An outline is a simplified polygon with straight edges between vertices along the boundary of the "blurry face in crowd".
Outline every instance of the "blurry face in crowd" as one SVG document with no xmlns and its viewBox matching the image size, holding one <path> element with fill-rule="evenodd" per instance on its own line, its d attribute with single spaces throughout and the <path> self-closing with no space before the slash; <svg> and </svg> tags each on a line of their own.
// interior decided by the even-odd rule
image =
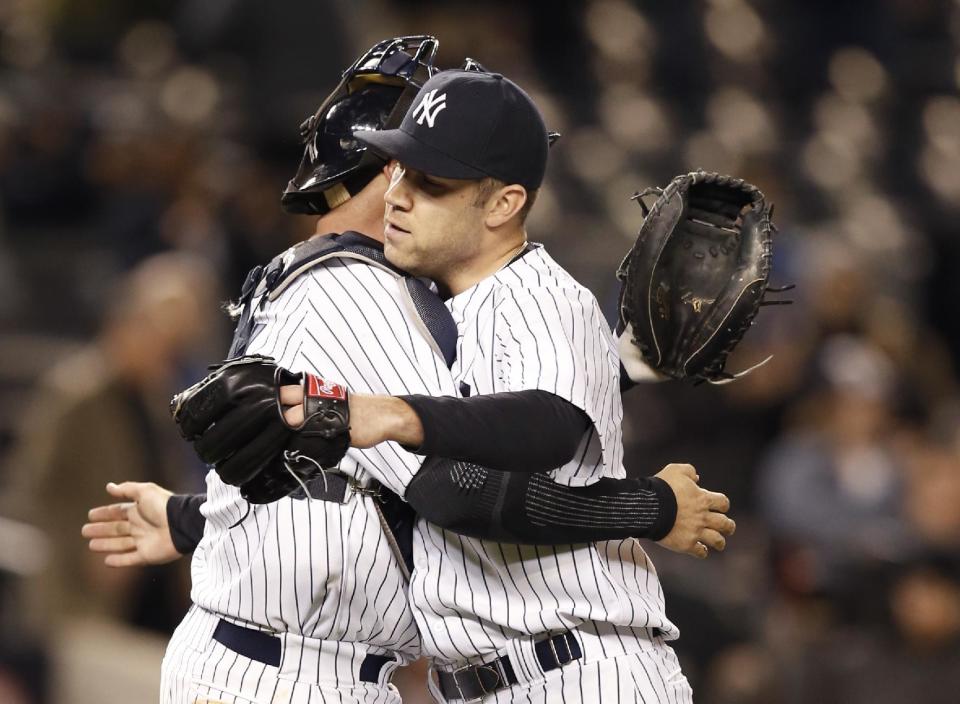
<svg viewBox="0 0 960 704">
<path fill-rule="evenodd" d="M 892 609 L 895 620 L 904 636 L 914 645 L 920 647 L 936 648 L 953 643 L 960 634 L 960 584 L 935 572 L 926 570 L 917 570 L 902 577 L 895 586 L 892 595 Z"/>
<path fill-rule="evenodd" d="M 384 238 L 386 257 L 395 265 L 415 275 L 427 277 L 450 289 L 450 282 L 477 260 L 483 250 L 484 234 L 485 203 L 478 205 L 477 200 L 481 182 L 473 180 L 460 180 L 435 177 L 394 162 L 389 187 L 385 196 L 386 204 Z"/>
</svg>

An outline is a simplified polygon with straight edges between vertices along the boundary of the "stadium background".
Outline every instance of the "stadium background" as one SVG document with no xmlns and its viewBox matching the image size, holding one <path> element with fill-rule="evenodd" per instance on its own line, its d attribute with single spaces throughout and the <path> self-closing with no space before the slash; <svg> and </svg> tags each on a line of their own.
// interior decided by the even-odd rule
<svg viewBox="0 0 960 704">
<path fill-rule="evenodd" d="M 158 0 L 5 0 L 0 3 L 0 327 L 0 702 L 154 701 L 164 638 L 184 610 L 187 566 L 123 573 L 100 567 L 78 533 L 88 507 L 106 501 L 106 480 L 153 480 L 183 492 L 200 488 L 202 473 L 164 417 L 166 398 L 222 355 L 230 330 L 217 305 L 236 292 L 246 270 L 312 231 L 311 219 L 282 215 L 277 197 L 299 160 L 298 126 L 326 94 L 339 70 L 376 39 L 406 33 L 432 33 L 441 39 L 440 65 L 451 66 L 470 56 L 527 86 L 562 139 L 552 153 L 547 182 L 528 229 L 612 311 L 617 289 L 612 273 L 641 223 L 632 192 L 698 166 L 757 182 L 776 204 L 775 281 L 797 283 L 796 306 L 766 310 L 732 362 L 733 369 L 774 353 L 771 364 L 725 389 L 663 384 L 627 396 L 624 433 L 630 472 L 652 473 L 669 460 L 694 462 L 706 485 L 728 492 L 739 528 L 726 553 L 701 563 L 651 547 L 668 595 L 668 611 L 684 633 L 676 646 L 701 704 L 952 701 L 960 689 L 960 410 L 957 382 L 960 286 L 960 2 L 945 0 L 627 2 L 623 0 L 516 2 Z"/>
</svg>

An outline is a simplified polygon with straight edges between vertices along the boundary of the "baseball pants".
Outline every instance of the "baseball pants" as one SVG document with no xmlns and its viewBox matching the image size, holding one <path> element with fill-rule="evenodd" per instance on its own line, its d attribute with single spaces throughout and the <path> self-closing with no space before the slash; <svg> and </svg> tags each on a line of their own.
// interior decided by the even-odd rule
<svg viewBox="0 0 960 704">
<path fill-rule="evenodd" d="M 272 637 L 255 633 L 223 621 L 219 616 L 194 605 L 173 634 L 164 657 L 161 670 L 161 704 L 314 704 L 322 703 L 353 704 L 401 704 L 400 696 L 389 680 L 398 664 L 388 653 L 356 643 L 341 643 L 304 638 L 290 633 Z M 271 645 L 277 645 L 278 665 L 269 664 Z"/>
<path fill-rule="evenodd" d="M 552 704 L 557 702 L 590 704 L 599 703 L 638 704 L 693 704 L 692 690 L 684 674 L 674 651 L 661 637 L 641 628 L 618 628 L 605 624 L 588 623 L 574 630 L 583 651 L 583 657 L 548 672 L 541 671 L 533 654 L 532 642 L 513 641 L 503 653 L 509 656 L 518 679 L 516 684 L 485 696 L 477 701 L 487 704 Z M 431 677 L 430 690 L 437 702 L 458 701 L 445 699 Z"/>
</svg>

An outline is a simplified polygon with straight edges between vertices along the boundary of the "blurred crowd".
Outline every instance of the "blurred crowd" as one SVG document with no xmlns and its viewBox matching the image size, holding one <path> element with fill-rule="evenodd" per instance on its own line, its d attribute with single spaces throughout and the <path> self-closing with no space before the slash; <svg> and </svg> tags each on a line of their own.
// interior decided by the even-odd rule
<svg viewBox="0 0 960 704">
<path fill-rule="evenodd" d="M 201 490 L 203 472 L 166 418 L 167 399 L 225 353 L 231 326 L 219 309 L 238 289 L 247 270 L 312 232 L 311 218 L 281 214 L 278 196 L 300 160 L 299 128 L 355 55 L 381 37 L 428 32 L 440 37 L 440 65 L 454 66 L 468 55 L 528 87 L 562 138 L 551 153 L 548 180 L 527 229 L 613 312 L 618 287 L 613 274 L 642 221 L 632 193 L 696 167 L 739 175 L 759 185 L 776 205 L 775 283 L 797 283 L 795 306 L 766 309 L 728 365 L 733 372 L 773 355 L 769 364 L 728 387 L 655 384 L 624 397 L 627 470 L 651 475 L 669 461 L 693 462 L 706 486 L 729 494 L 738 528 L 725 553 L 700 562 L 650 547 L 666 589 L 668 612 L 683 631 L 676 647 L 700 704 L 947 702 L 960 690 L 960 320 L 960 236 L 960 4 L 954 0 L 629 2 L 622 0 L 504 2 L 179 0 L 174 2 L 6 0 L 0 6 L 0 603 L 0 702 L 151 701 L 162 645 L 188 603 L 188 565 L 141 571 L 108 570 L 78 534 L 88 508 L 109 501 L 102 487 L 109 480 L 155 481 L 177 491 Z M 103 671 L 98 691 L 87 680 Z"/>
</svg>

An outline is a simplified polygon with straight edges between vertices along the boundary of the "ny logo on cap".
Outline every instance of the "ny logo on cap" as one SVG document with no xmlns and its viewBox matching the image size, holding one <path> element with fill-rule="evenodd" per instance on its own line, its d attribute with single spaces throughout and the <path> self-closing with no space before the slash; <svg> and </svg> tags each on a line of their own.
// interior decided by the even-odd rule
<svg viewBox="0 0 960 704">
<path fill-rule="evenodd" d="M 415 109 L 413 115 L 416 119 L 417 124 L 423 125 L 425 119 L 429 128 L 434 127 L 434 122 L 437 116 L 446 106 L 446 93 L 436 96 L 437 89 L 434 89 L 424 95 L 421 101 Z"/>
</svg>

